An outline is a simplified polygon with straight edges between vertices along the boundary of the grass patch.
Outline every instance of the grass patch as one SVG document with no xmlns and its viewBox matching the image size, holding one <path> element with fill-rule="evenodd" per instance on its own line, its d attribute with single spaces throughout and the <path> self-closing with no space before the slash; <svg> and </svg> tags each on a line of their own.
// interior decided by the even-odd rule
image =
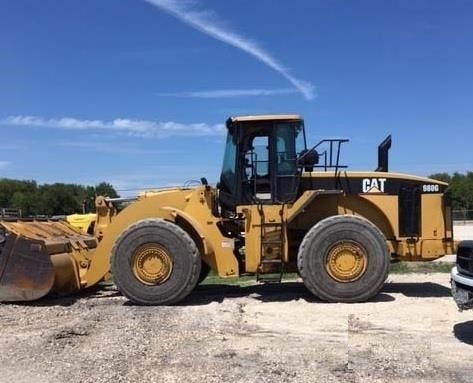
<svg viewBox="0 0 473 383">
<path fill-rule="evenodd" d="M 452 262 L 434 262 L 430 261 L 422 262 L 414 262 L 398 262 L 390 264 L 390 274 L 426 273 L 449 273 L 454 265 Z M 200 285 L 211 285 L 215 284 L 230 285 L 240 285 L 256 283 L 256 276 L 245 276 L 229 278 L 221 278 L 212 271 L 206 279 Z M 296 281 L 299 277 L 297 273 L 288 273 L 283 275 L 283 281 Z"/>
<path fill-rule="evenodd" d="M 390 267 L 390 273 L 393 274 L 422 273 L 449 273 L 454 265 L 454 263 L 448 262 L 437 262 L 428 261 L 424 262 L 400 262 L 392 263 Z"/>
<path fill-rule="evenodd" d="M 422 262 L 414 262 L 399 262 L 391 263 L 389 274 L 396 274 L 421 273 L 449 273 L 454 265 L 454 262 L 434 262 L 430 261 Z M 235 286 L 256 283 L 256 275 L 248 276 L 244 276 L 228 278 L 221 278 L 213 271 L 211 271 L 205 280 L 200 283 L 200 285 L 233 285 Z M 284 273 L 282 281 L 296 281 L 300 276 L 296 273 Z M 109 277 L 99 283 L 101 286 L 106 287 L 113 285 L 113 279 Z"/>
<path fill-rule="evenodd" d="M 248 276 L 244 276 L 228 278 L 221 278 L 212 271 L 211 271 L 206 279 L 199 284 L 202 285 L 220 284 L 227 285 L 236 285 L 256 283 L 256 275 Z M 293 281 L 298 278 L 298 273 L 284 273 L 282 281 L 288 281 L 292 280 Z"/>
</svg>

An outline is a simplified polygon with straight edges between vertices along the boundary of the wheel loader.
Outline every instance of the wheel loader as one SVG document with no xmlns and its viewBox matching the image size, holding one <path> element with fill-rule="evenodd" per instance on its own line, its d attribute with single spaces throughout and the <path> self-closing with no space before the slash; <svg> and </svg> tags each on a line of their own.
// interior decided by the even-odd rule
<svg viewBox="0 0 473 383">
<path fill-rule="evenodd" d="M 391 137 L 387 138 L 378 148 L 378 165 L 375 171 L 349 171 L 341 160 L 341 149 L 348 139 L 326 139 L 312 146 L 307 145 L 304 123 L 299 115 L 234 116 L 226 121 L 227 135 L 220 180 L 214 187 L 203 178 L 198 186 L 167 189 L 143 194 L 117 214 L 112 202 L 103 197 L 96 199 L 97 214 L 92 236 L 64 222 L 2 221 L 3 234 L 0 238 L 0 301 L 29 301 L 39 299 L 48 294 L 70 294 L 95 285 L 111 272 L 114 282 L 122 294 L 136 304 L 149 305 L 174 304 L 184 299 L 212 269 L 221 279 L 253 274 L 258 282 L 280 282 L 285 272 L 297 272 L 308 290 L 321 300 L 331 302 L 359 302 L 368 300 L 379 292 L 387 278 L 390 262 L 394 260 L 432 260 L 455 251 L 452 230 L 451 206 L 447 184 L 433 179 L 388 172 L 388 159 Z"/>
</svg>

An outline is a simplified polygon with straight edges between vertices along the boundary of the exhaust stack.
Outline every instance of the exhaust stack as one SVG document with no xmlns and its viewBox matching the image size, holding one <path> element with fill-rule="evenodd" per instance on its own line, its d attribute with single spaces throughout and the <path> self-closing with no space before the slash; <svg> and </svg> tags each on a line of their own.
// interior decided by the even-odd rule
<svg viewBox="0 0 473 383">
<path fill-rule="evenodd" d="M 379 172 L 388 172 L 388 153 L 392 143 L 391 134 L 384 139 L 378 147 L 378 166 L 376 170 L 374 171 Z"/>
</svg>

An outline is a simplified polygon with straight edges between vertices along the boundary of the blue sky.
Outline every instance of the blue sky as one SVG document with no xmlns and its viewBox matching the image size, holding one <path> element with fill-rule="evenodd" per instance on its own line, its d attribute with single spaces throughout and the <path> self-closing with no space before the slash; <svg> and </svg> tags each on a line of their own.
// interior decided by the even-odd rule
<svg viewBox="0 0 473 383">
<path fill-rule="evenodd" d="M 466 0 L 343 0 L 193 0 L 0 0 L 0 177 L 36 180 L 40 183 L 66 182 L 93 185 L 103 181 L 110 182 L 123 195 L 136 193 L 139 188 L 176 185 L 205 176 L 212 182 L 218 181 L 224 145 L 224 121 L 231 115 L 270 113 L 299 113 L 305 118 L 309 141 L 314 144 L 324 137 L 343 137 L 351 140 L 343 149 L 342 160 L 353 170 L 371 170 L 376 167 L 378 143 L 388 134 L 394 136 L 389 165 L 392 171 L 423 175 L 439 172 L 473 171 L 472 131 L 473 123 L 473 2 Z"/>
</svg>

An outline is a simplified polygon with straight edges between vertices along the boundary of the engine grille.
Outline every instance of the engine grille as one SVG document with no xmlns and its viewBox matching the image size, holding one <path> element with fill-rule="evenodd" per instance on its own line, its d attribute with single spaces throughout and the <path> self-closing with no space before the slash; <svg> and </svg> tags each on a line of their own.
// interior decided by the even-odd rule
<svg viewBox="0 0 473 383">
<path fill-rule="evenodd" d="M 456 257 L 457 268 L 460 273 L 468 275 L 473 276 L 473 241 L 469 240 L 467 241 L 463 241 L 459 244 L 457 252 L 457 259 Z"/>
</svg>

